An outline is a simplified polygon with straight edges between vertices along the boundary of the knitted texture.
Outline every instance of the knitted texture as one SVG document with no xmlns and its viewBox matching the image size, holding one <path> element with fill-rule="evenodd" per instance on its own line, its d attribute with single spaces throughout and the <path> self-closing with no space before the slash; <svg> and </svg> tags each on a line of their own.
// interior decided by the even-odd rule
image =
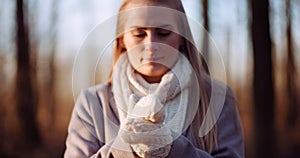
<svg viewBox="0 0 300 158">
<path fill-rule="evenodd" d="M 129 143 L 134 151 L 141 157 L 150 158 L 160 157 L 163 158 L 167 156 L 171 148 L 171 144 L 173 140 L 171 130 L 177 133 L 181 133 L 184 127 L 188 104 L 189 85 L 190 85 L 191 68 L 187 59 L 180 53 L 176 63 L 171 70 L 163 76 L 160 83 L 151 84 L 144 80 L 143 77 L 136 73 L 130 64 L 126 53 L 123 53 L 119 58 L 114 68 L 112 87 L 120 118 L 120 129 L 119 133 L 124 142 Z"/>
<path fill-rule="evenodd" d="M 157 124 L 144 120 L 140 118 L 128 118 L 126 121 L 125 129 L 120 129 L 119 133 L 124 142 L 131 144 L 132 149 L 141 157 L 146 158 L 154 158 L 158 157 L 163 158 L 167 156 L 171 148 L 172 139 L 171 132 L 168 128 L 164 127 L 163 124 L 159 123 Z"/>
</svg>

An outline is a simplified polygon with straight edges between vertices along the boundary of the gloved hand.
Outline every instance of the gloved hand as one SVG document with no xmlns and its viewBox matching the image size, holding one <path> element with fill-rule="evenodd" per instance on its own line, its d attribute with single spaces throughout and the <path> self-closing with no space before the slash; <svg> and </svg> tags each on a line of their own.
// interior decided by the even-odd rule
<svg viewBox="0 0 300 158">
<path fill-rule="evenodd" d="M 172 138 L 171 131 L 165 126 L 164 126 L 162 122 L 152 122 L 153 118 L 149 120 L 145 118 L 127 118 L 124 122 L 124 124 L 122 125 L 119 133 L 121 137 L 125 143 L 129 143 L 134 151 L 136 152 L 136 154 L 143 158 L 162 158 L 167 157 L 171 148 Z"/>
</svg>

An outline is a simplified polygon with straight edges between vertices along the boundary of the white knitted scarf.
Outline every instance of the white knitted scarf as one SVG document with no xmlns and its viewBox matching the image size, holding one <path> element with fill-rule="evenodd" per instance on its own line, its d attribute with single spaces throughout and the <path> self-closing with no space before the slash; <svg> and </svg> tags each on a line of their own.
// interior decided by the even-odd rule
<svg viewBox="0 0 300 158">
<path fill-rule="evenodd" d="M 120 131 L 122 131 L 123 139 L 130 144 L 138 155 L 142 157 L 166 157 L 170 149 L 170 144 L 168 147 L 167 145 L 172 143 L 171 130 L 176 133 L 181 134 L 184 130 L 188 104 L 189 102 L 189 98 L 192 69 L 187 59 L 180 53 L 177 61 L 171 70 L 164 75 L 159 83 L 150 84 L 140 75 L 134 71 L 128 60 L 127 53 L 123 53 L 119 58 L 114 68 L 112 86 L 114 96 L 118 109 L 120 124 Z M 167 146 L 166 150 L 158 156 L 146 156 L 147 150 L 154 150 L 165 146 Z M 141 142 L 145 141 L 147 136 L 152 137 L 151 142 L 145 142 L 145 144 L 152 144 L 154 145 L 145 147 Z M 134 137 L 130 136 L 131 132 L 135 133 L 139 137 Z M 165 135 L 169 135 L 169 137 L 162 137 Z"/>
</svg>

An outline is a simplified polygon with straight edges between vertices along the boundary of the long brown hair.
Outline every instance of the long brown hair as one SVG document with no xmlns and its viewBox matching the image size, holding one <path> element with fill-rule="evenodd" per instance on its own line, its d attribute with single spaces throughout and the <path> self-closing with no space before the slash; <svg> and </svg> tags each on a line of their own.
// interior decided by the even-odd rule
<svg viewBox="0 0 300 158">
<path fill-rule="evenodd" d="M 200 126 L 208 109 L 211 90 L 211 81 L 209 75 L 207 74 L 201 61 L 204 61 L 198 52 L 192 39 L 192 34 L 186 16 L 181 16 L 184 17 L 179 19 L 178 23 L 181 24 L 180 33 L 186 35 L 189 39 L 183 37 L 183 45 L 181 46 L 179 51 L 183 53 L 187 58 L 192 66 L 197 77 L 199 88 L 200 86 L 200 96 L 199 107 L 193 120 L 187 132 L 187 137 L 191 138 L 192 143 L 197 147 L 201 148 L 205 150 L 210 153 L 212 152 L 213 148 L 217 146 L 217 128 L 215 124 L 212 129 L 207 135 L 203 137 L 199 137 L 199 132 Z M 185 15 L 185 12 L 181 0 L 123 0 L 123 1 L 119 10 L 119 13 L 125 10 L 128 4 L 141 2 L 146 3 L 150 6 L 163 4 L 169 8 L 177 10 Z M 122 23 L 119 16 L 118 18 L 117 31 L 117 35 L 121 35 L 116 38 L 114 45 L 113 60 L 113 64 L 114 66 L 122 52 L 127 51 L 121 45 L 122 35 L 123 21 Z"/>
</svg>

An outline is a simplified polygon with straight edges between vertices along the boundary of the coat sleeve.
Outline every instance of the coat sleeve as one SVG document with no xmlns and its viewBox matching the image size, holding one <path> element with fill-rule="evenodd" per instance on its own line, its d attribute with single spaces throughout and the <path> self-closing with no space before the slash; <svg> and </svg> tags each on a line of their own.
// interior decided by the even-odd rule
<svg viewBox="0 0 300 158">
<path fill-rule="evenodd" d="M 184 156 L 186 158 L 213 158 L 212 156 L 205 151 L 195 147 L 185 136 L 182 135 L 179 137 L 173 142 L 171 150 L 168 156 L 168 158 L 175 158 Z"/>
<path fill-rule="evenodd" d="M 221 114 L 219 118 L 217 123 L 218 135 L 218 142 L 217 146 L 212 153 L 213 157 L 218 158 L 230 157 L 231 158 L 243 158 L 245 157 L 244 152 L 244 142 L 243 131 L 241 122 L 235 98 L 231 89 L 227 87 L 227 90 L 225 103 Z"/>
<path fill-rule="evenodd" d="M 100 134 L 97 134 L 95 124 L 99 127 L 100 132 L 104 132 L 103 112 L 98 106 L 102 107 L 101 103 L 97 96 L 92 90 L 86 90 L 81 92 L 75 104 L 69 125 L 68 130 L 68 135 L 66 141 L 66 149 L 64 155 L 65 158 L 106 158 L 110 157 L 123 158 L 131 158 L 135 157 L 132 152 L 131 147 L 127 144 L 123 144 L 120 140 L 116 138 L 110 142 L 106 144 L 101 141 L 100 137 L 104 137 L 104 133 Z M 127 149 L 123 151 L 118 148 L 113 148 L 120 146 Z M 99 108 L 95 108 L 96 105 Z"/>
<path fill-rule="evenodd" d="M 82 91 L 77 100 L 74 107 L 69 125 L 68 130 L 68 135 L 66 141 L 66 148 L 64 156 L 66 158 L 76 158 L 93 157 L 97 157 L 96 153 L 101 154 L 97 151 L 103 146 L 103 142 L 102 144 L 97 137 L 95 130 L 94 123 L 92 118 L 88 99 L 87 100 L 88 91 Z"/>
<path fill-rule="evenodd" d="M 172 145 L 172 148 L 168 157 L 172 158 L 174 157 L 178 157 L 178 155 L 183 155 L 188 158 L 244 158 L 244 150 L 243 133 L 240 119 L 239 114 L 237 108 L 235 99 L 231 90 L 228 87 L 227 91 L 226 98 L 221 114 L 217 122 L 217 138 L 218 142 L 217 146 L 213 150 L 211 154 L 207 152 L 194 146 L 190 141 L 190 140 L 183 136 L 181 136 L 174 141 Z"/>
</svg>

